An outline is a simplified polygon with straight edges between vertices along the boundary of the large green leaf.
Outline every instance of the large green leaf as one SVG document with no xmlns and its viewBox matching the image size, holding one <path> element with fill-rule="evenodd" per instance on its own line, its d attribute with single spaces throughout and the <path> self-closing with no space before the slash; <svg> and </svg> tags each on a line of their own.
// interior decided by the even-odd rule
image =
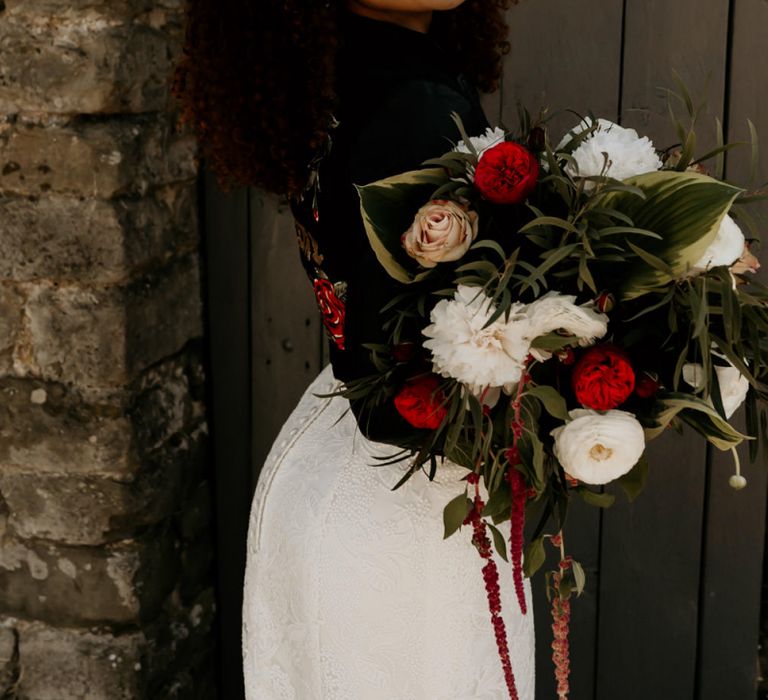
<svg viewBox="0 0 768 700">
<path fill-rule="evenodd" d="M 660 435 L 675 417 L 679 417 L 700 433 L 717 448 L 724 451 L 736 446 L 745 440 L 752 439 L 733 428 L 715 409 L 711 404 L 700 398 L 693 395 L 680 392 L 669 392 L 657 401 L 658 411 L 655 417 L 655 426 L 645 428 L 646 439 L 650 440 Z"/>
<path fill-rule="evenodd" d="M 658 171 L 629 178 L 623 182 L 643 190 L 645 199 L 627 192 L 612 192 L 605 195 L 599 206 L 614 209 L 631 218 L 634 227 L 660 234 L 660 239 L 644 237 L 639 241 L 636 237 L 631 248 L 638 255 L 623 265 L 613 265 L 606 274 L 615 276 L 616 288 L 624 299 L 634 298 L 685 274 L 690 265 L 698 261 L 714 239 L 721 222 L 734 200 L 744 190 L 696 172 Z M 628 241 L 633 239 L 627 234 Z"/>
<path fill-rule="evenodd" d="M 355 185 L 360 199 L 361 213 L 369 241 L 380 263 L 391 276 L 401 282 L 408 283 L 414 281 L 421 270 L 416 262 L 405 253 L 401 243 L 401 237 L 411 225 L 419 208 L 426 204 L 436 189 L 450 180 L 442 168 L 431 168 L 414 171 L 410 171 L 361 186 Z"/>
</svg>

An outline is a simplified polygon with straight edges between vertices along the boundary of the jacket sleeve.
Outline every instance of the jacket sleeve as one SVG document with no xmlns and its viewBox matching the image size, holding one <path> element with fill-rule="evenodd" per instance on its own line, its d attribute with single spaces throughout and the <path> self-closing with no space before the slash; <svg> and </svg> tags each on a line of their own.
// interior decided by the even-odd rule
<svg viewBox="0 0 768 700">
<path fill-rule="evenodd" d="M 345 268 L 341 273 L 347 281 L 345 328 L 345 350 L 330 344 L 330 356 L 336 378 L 346 382 L 377 373 L 365 343 L 388 344 L 389 334 L 383 327 L 382 307 L 403 290 L 403 285 L 390 277 L 379 263 L 368 241 L 360 214 L 359 196 L 353 186 L 367 183 L 405 171 L 419 168 L 424 160 L 438 156 L 451 149 L 460 136 L 450 114 L 453 110 L 462 115 L 469 133 L 480 133 L 488 124 L 478 102 L 444 84 L 420 81 L 404 84 L 374 115 L 353 131 L 340 134 L 337 154 L 342 153 L 346 171 L 339 179 L 346 182 L 346 193 L 340 193 L 347 202 L 339 205 L 349 211 L 348 230 L 342 233 L 348 246 L 343 255 Z M 370 440 L 410 448 L 419 447 L 430 432 L 416 430 L 401 417 L 390 400 L 372 407 L 359 400 L 349 401 L 361 432 Z"/>
</svg>

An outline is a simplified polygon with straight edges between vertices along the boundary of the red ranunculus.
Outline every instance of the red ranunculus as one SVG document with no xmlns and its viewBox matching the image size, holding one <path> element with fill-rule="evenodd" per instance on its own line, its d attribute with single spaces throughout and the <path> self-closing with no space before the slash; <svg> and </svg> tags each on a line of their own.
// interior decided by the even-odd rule
<svg viewBox="0 0 768 700">
<path fill-rule="evenodd" d="M 394 403 L 397 410 L 404 419 L 414 427 L 435 430 L 440 426 L 446 415 L 445 396 L 439 388 L 440 382 L 436 375 L 427 375 L 408 381 L 394 398 Z"/>
<path fill-rule="evenodd" d="M 534 154 L 522 145 L 514 142 L 502 142 L 483 153 L 476 168 L 474 180 L 475 185 L 484 198 L 496 204 L 516 204 L 524 201 L 534 188 L 539 174 L 539 166 Z"/>
<path fill-rule="evenodd" d="M 572 377 L 573 386 L 577 399 L 581 405 L 587 408 L 606 411 L 616 408 L 627 400 L 634 390 L 635 382 L 635 374 L 627 354 L 619 348 L 609 345 L 589 347 L 574 367 Z"/>
<path fill-rule="evenodd" d="M 339 349 L 344 350 L 345 346 L 344 328 L 345 310 L 345 304 L 336 293 L 334 286 L 328 279 L 318 278 L 313 281 L 314 292 L 322 315 L 322 320 L 331 338 Z"/>
</svg>

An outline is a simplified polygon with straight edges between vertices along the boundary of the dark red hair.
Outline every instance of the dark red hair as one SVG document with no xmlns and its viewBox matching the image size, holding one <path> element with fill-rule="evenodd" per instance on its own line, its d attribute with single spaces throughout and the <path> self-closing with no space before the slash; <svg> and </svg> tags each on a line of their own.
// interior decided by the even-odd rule
<svg viewBox="0 0 768 700">
<path fill-rule="evenodd" d="M 282 195 L 291 195 L 302 187 L 308 159 L 324 138 L 335 101 L 335 57 L 337 48 L 340 1 L 304 0 L 187 0 L 187 24 L 184 51 L 176 68 L 173 90 L 181 105 L 180 122 L 192 125 L 208 169 L 215 173 L 223 189 L 233 186 L 257 186 Z M 468 0 L 454 10 L 435 12 L 430 32 L 445 46 L 449 46 L 463 73 L 483 92 L 492 92 L 498 85 L 503 55 L 509 51 L 504 11 L 517 0 Z"/>
</svg>

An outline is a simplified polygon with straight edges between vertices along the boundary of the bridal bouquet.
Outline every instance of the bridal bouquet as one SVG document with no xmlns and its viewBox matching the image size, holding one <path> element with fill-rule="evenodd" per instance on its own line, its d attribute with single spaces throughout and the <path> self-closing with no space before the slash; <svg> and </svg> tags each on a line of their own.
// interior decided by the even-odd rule
<svg viewBox="0 0 768 700">
<path fill-rule="evenodd" d="M 416 170 L 358 187 L 365 228 L 378 260 L 403 289 L 382 311 L 391 343 L 370 346 L 378 373 L 346 385 L 340 393 L 373 404 L 391 401 L 421 441 L 400 484 L 421 468 L 433 477 L 442 458 L 467 467 L 466 490 L 444 507 L 445 537 L 467 526 L 480 553 L 492 620 L 510 697 L 517 698 L 504 627 L 493 548 L 512 566 L 518 603 L 525 614 L 524 578 L 543 566 L 547 540 L 560 551 L 559 568 L 546 574 L 553 615 L 553 655 L 560 699 L 568 696 L 568 626 L 571 596 L 585 588 L 585 570 L 566 553 L 563 533 L 570 499 L 576 497 L 603 508 L 615 499 L 601 487 L 615 481 L 632 500 L 641 491 L 648 468 L 644 455 L 646 443 L 669 429 L 691 428 L 719 449 L 732 451 L 736 467 L 729 484 L 736 489 L 745 486 L 735 446 L 748 439 L 754 459 L 758 432 L 766 433 L 766 414 L 757 407 L 768 395 L 768 289 L 753 278 L 759 264 L 750 249 L 755 227 L 747 205 L 763 197 L 762 191 L 749 192 L 722 179 L 723 155 L 733 144 L 696 156 L 695 111 L 687 94 L 690 126 L 675 119 L 680 143 L 661 151 L 633 130 L 590 115 L 582 118 L 553 146 L 544 113 L 534 119 L 521 109 L 519 130 L 488 129 L 484 135 L 468 136 L 454 114 L 463 139 L 453 149 Z M 741 403 L 746 403 L 747 434 L 743 434 L 728 422 Z M 533 519 L 532 536 L 524 543 L 525 519 Z M 496 526 L 510 519 L 509 542 Z"/>
</svg>

